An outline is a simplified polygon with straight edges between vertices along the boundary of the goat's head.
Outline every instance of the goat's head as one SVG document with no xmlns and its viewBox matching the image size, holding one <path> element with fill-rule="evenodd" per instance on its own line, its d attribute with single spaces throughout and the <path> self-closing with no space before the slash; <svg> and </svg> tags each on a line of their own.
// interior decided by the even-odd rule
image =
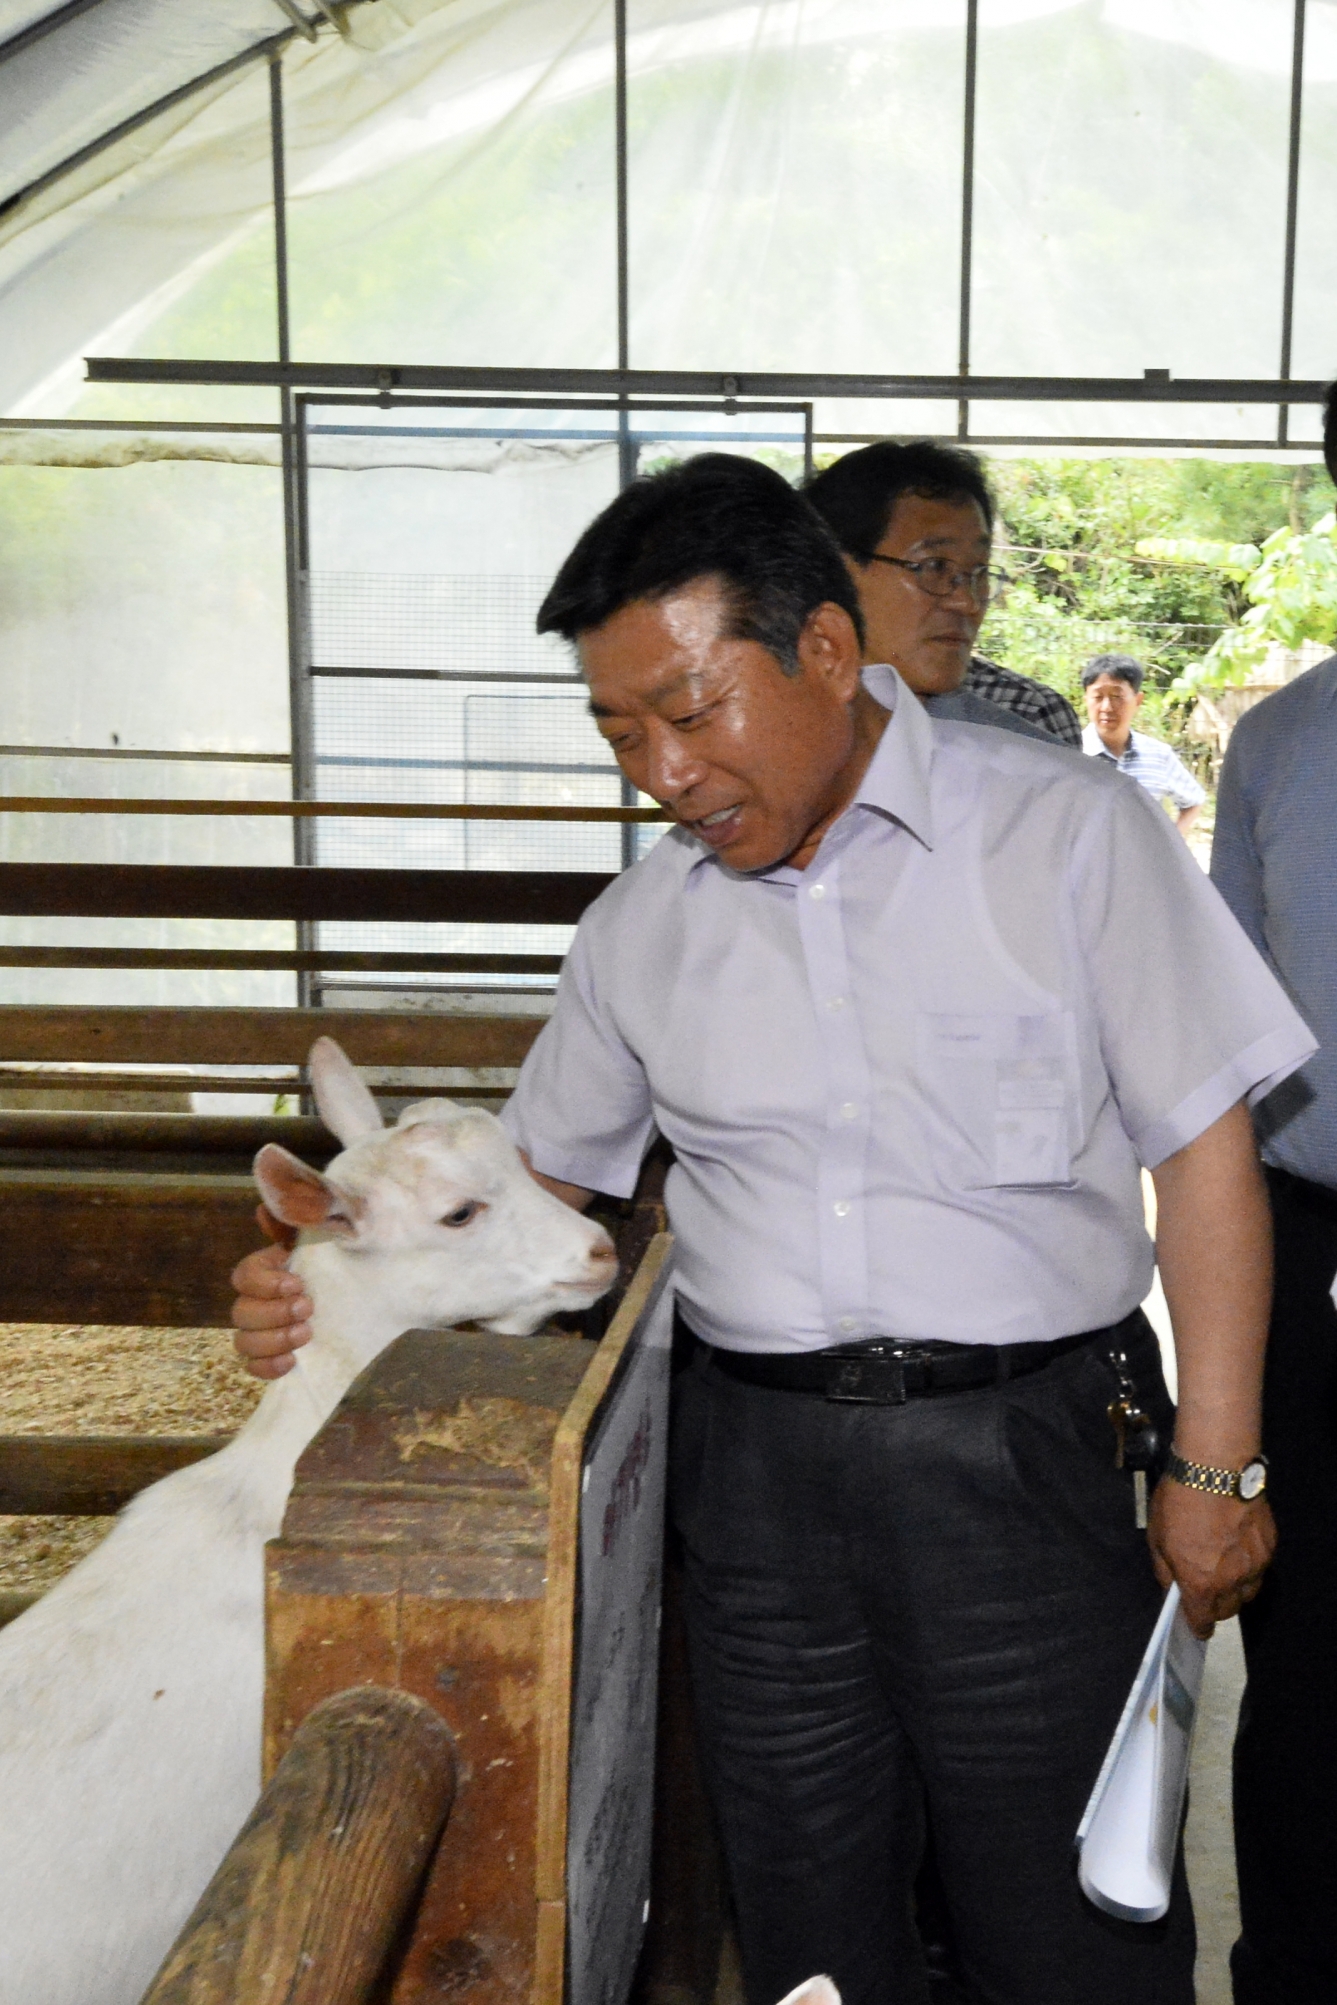
<svg viewBox="0 0 1337 2005">
<path fill-rule="evenodd" d="M 323 1036 L 312 1048 L 310 1067 L 317 1108 L 345 1147 L 322 1176 L 274 1143 L 264 1146 L 255 1159 L 255 1178 L 269 1210 L 313 1239 L 336 1240 L 352 1257 L 381 1257 L 386 1283 L 409 1326 L 441 1326 L 474 1319 L 500 1334 L 529 1334 L 555 1312 L 586 1307 L 606 1291 L 616 1274 L 616 1257 L 607 1232 L 543 1190 L 530 1175 L 500 1121 L 483 1111 L 429 1099 L 405 1109 L 395 1127 L 385 1131 L 375 1100 L 337 1043 Z"/>
</svg>

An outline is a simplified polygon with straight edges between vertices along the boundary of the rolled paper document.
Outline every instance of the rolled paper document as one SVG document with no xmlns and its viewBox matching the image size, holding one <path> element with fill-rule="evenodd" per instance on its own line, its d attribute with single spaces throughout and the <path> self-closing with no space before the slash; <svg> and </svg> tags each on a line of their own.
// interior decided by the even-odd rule
<svg viewBox="0 0 1337 2005">
<path fill-rule="evenodd" d="M 1171 1586 L 1077 1832 L 1078 1876 L 1083 1892 L 1097 1907 L 1118 1918 L 1139 1922 L 1158 1921 L 1167 1910 L 1186 1789 L 1189 1756 L 1207 1647 L 1189 1628 L 1180 1608 L 1179 1587 Z"/>
</svg>

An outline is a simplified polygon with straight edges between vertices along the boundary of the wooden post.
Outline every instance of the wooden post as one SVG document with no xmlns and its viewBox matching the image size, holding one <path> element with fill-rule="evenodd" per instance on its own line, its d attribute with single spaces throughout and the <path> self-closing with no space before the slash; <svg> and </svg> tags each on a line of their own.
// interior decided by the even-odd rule
<svg viewBox="0 0 1337 2005">
<path fill-rule="evenodd" d="M 543 1701 L 536 1885 L 540 1915 L 532 2005 L 563 2005 L 564 1998 L 626 2001 L 649 1915 L 671 1337 L 671 1299 L 666 1288 L 668 1235 L 653 1240 L 555 1438 L 543 1667 Z"/>
<path fill-rule="evenodd" d="M 465 1331 L 408 1332 L 367 1369 L 299 1463 L 281 1537 L 267 1549 L 266 1765 L 276 1764 L 308 1710 L 330 1692 L 364 1679 L 412 1692 L 445 1718 L 459 1747 L 459 1795 L 389 1995 L 393 2005 L 563 2005 L 571 1858 L 580 1884 L 574 1917 L 584 1944 L 600 1914 L 619 1968 L 640 1941 L 648 1863 L 664 1442 L 667 1420 L 667 1236 L 655 1240 L 601 1344 L 553 1334 L 520 1339 Z M 622 1634 L 592 1626 L 598 1610 L 614 1608 L 624 1583 L 631 1597 Z M 653 1330 L 666 1346 L 653 1370 L 641 1377 L 642 1348 Z M 594 1829 L 616 1833 L 613 1852 L 589 1843 Z M 606 1796 L 618 1822 L 596 1815 Z"/>
<path fill-rule="evenodd" d="M 406 1693 L 365 1686 L 338 1694 L 311 1712 L 147 1992 L 143 2005 L 341 2005 L 366 2005 L 451 1808 L 455 1786 L 455 1759 L 450 1734 L 434 1710 Z"/>
</svg>

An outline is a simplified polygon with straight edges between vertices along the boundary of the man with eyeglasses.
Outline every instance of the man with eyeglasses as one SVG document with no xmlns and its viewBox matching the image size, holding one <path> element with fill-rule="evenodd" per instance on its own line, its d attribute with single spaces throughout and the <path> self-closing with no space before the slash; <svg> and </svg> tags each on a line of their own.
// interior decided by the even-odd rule
<svg viewBox="0 0 1337 2005">
<path fill-rule="evenodd" d="M 978 459 L 967 451 L 924 441 L 907 444 L 882 441 L 842 457 L 807 484 L 806 495 L 838 540 L 857 589 L 865 626 L 865 660 L 890 665 L 939 718 L 1038 732 L 1080 750 L 1082 732 L 1074 709 L 1058 691 L 971 652 L 999 574 L 989 569 L 995 506 Z"/>
</svg>

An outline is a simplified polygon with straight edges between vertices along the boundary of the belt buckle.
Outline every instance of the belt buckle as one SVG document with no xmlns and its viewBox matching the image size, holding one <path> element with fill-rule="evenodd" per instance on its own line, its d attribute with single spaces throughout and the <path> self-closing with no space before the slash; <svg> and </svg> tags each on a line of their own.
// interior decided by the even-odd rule
<svg viewBox="0 0 1337 2005">
<path fill-rule="evenodd" d="M 907 1399 L 905 1368 L 907 1354 L 899 1347 L 870 1346 L 862 1355 L 847 1355 L 831 1359 L 825 1391 L 827 1402 L 867 1404 L 881 1406 L 905 1404 Z"/>
</svg>

